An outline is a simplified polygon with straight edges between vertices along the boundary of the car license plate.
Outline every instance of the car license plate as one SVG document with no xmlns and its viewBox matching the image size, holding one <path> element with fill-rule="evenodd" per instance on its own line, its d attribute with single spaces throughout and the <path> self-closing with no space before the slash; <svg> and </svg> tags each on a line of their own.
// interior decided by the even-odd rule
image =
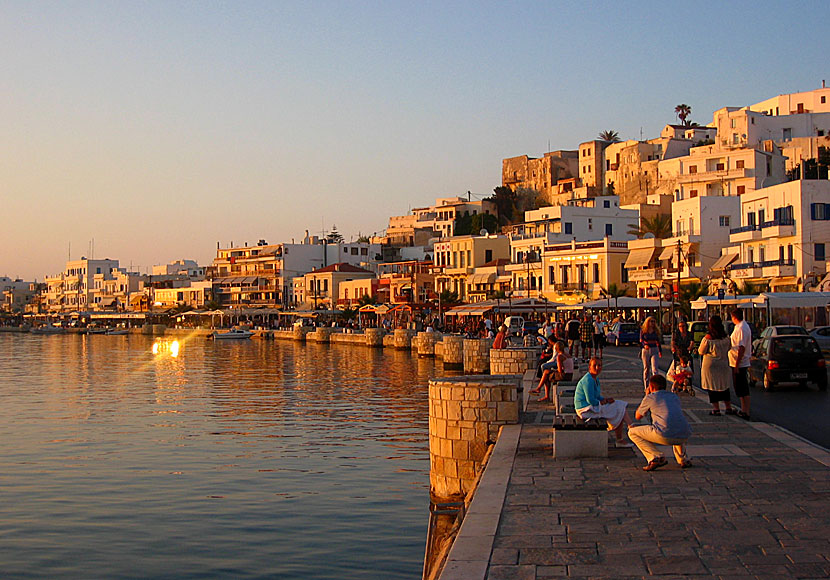
<svg viewBox="0 0 830 580">
<path fill-rule="evenodd" d="M 793 379 L 806 379 L 808 378 L 808 374 L 806 373 L 793 373 L 790 375 L 792 380 Z"/>
</svg>

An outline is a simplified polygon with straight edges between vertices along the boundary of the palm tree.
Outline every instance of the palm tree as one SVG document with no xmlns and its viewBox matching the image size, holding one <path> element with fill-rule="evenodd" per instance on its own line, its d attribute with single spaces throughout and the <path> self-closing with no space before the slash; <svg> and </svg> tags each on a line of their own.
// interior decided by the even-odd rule
<svg viewBox="0 0 830 580">
<path fill-rule="evenodd" d="M 631 228 L 627 233 L 631 235 L 635 235 L 638 239 L 642 239 L 647 234 L 653 234 L 655 238 L 660 239 L 670 238 L 672 233 L 671 224 L 671 217 L 667 214 L 658 214 L 650 218 L 646 217 L 642 218 L 638 226 L 631 226 Z"/>
<path fill-rule="evenodd" d="M 691 302 L 707 294 L 707 289 L 705 285 L 699 282 L 689 282 L 680 286 L 678 298 L 678 308 L 685 316 L 687 320 L 691 320 Z"/>
<path fill-rule="evenodd" d="M 687 118 L 690 114 L 692 109 L 689 105 L 685 104 L 681 104 L 676 106 L 675 111 L 676 115 L 684 126 L 688 126 L 691 124 L 687 120 Z"/>
<path fill-rule="evenodd" d="M 618 308 L 618 298 L 623 297 L 628 295 L 628 289 L 624 287 L 619 286 L 615 283 L 610 283 L 607 288 L 600 287 L 600 291 L 601 295 L 608 299 L 614 298 L 615 310 Z"/>
<path fill-rule="evenodd" d="M 620 140 L 618 132 L 611 130 L 606 130 L 599 133 L 598 136 L 600 140 L 612 143 L 619 142 Z"/>
</svg>

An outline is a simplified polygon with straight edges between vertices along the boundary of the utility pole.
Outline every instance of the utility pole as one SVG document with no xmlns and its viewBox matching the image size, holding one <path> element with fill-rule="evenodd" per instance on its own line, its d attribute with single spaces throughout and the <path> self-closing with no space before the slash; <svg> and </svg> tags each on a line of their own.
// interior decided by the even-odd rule
<svg viewBox="0 0 830 580">
<path fill-rule="evenodd" d="M 671 331 L 672 337 L 674 333 L 676 312 L 675 309 L 675 303 L 679 298 L 682 263 L 682 242 L 678 238 L 677 245 L 677 273 L 676 294 L 672 291 L 672 310 Z"/>
</svg>

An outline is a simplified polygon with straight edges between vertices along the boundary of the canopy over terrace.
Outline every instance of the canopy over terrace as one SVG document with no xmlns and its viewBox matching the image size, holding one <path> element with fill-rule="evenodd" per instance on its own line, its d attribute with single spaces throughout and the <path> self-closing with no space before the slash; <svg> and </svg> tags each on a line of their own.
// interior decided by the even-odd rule
<svg viewBox="0 0 830 580">
<path fill-rule="evenodd" d="M 586 310 L 595 311 L 606 311 L 623 312 L 623 318 L 632 318 L 638 320 L 643 319 L 646 315 L 657 312 L 662 309 L 667 309 L 671 307 L 671 301 L 647 298 L 639 298 L 624 296 L 616 298 L 605 298 L 573 305 L 564 306 L 559 309 L 561 311 L 582 311 Z"/>
<path fill-rule="evenodd" d="M 754 308 L 765 308 L 767 316 L 766 320 L 767 324 L 797 324 L 810 328 L 814 326 L 823 326 L 828 324 L 828 307 L 830 307 L 830 292 L 776 292 L 758 294 L 752 301 Z"/>
<path fill-rule="evenodd" d="M 470 316 L 483 316 L 490 313 L 497 314 L 511 315 L 516 314 L 525 314 L 552 311 L 563 306 L 563 304 L 549 301 L 542 298 L 519 298 L 521 299 L 490 300 L 457 306 L 447 311 L 444 316 L 455 316 L 459 317 Z"/>
</svg>

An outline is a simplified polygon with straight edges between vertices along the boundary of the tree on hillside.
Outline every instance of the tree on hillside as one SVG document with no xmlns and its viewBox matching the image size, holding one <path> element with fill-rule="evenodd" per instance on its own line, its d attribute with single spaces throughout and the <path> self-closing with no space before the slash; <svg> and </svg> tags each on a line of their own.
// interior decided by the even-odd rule
<svg viewBox="0 0 830 580">
<path fill-rule="evenodd" d="M 512 222 L 513 217 L 516 204 L 516 193 L 507 186 L 499 186 L 494 189 L 494 195 L 485 199 L 494 203 L 497 213 L 496 217 L 499 226 L 506 225 Z"/>
<path fill-rule="evenodd" d="M 333 225 L 331 231 L 326 235 L 326 239 L 327 243 L 331 244 L 335 244 L 342 243 L 344 240 L 343 236 L 338 232 L 336 225 Z"/>
<path fill-rule="evenodd" d="M 598 137 L 600 140 L 612 143 L 619 142 L 620 140 L 618 132 L 613 130 L 606 130 L 599 133 Z"/>
<path fill-rule="evenodd" d="M 687 122 L 687 118 L 691 113 L 691 107 L 686 104 L 680 104 L 675 107 L 675 112 L 677 116 L 681 122 L 684 126 L 690 126 L 690 122 Z"/>
<path fill-rule="evenodd" d="M 655 238 L 660 239 L 670 238 L 672 233 L 671 224 L 671 216 L 664 214 L 658 214 L 651 218 L 645 217 L 641 219 L 640 224 L 636 226 L 632 225 L 630 230 L 627 233 L 641 239 L 647 234 L 653 234 Z"/>
<path fill-rule="evenodd" d="M 454 225 L 454 235 L 478 235 L 482 229 L 486 230 L 490 233 L 495 233 L 498 228 L 498 224 L 496 216 L 489 214 L 478 213 L 474 215 L 468 213 L 457 216 Z"/>
</svg>

